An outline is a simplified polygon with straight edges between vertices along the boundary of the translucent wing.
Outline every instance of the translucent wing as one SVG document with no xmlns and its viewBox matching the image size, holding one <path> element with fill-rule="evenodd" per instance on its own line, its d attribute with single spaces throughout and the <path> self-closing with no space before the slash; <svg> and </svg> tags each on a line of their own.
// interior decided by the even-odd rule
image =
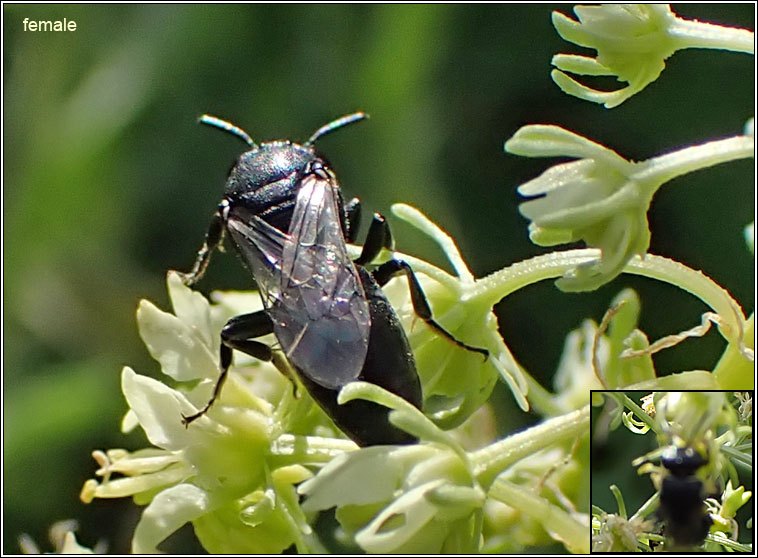
<svg viewBox="0 0 758 558">
<path fill-rule="evenodd" d="M 281 263 L 284 246 L 289 241 L 289 236 L 244 208 L 240 207 L 234 207 L 227 218 L 227 226 L 236 246 L 254 274 L 264 305 L 268 309 L 282 298 L 281 291 Z"/>
<path fill-rule="evenodd" d="M 358 273 L 348 253 L 342 231 L 337 201 L 337 187 L 332 180 L 313 173 L 303 178 L 297 197 L 288 233 L 284 233 L 254 215 L 230 214 L 228 221 L 229 230 L 252 269 L 262 293 L 267 310 L 272 319 L 276 336 L 292 364 L 310 379 L 327 388 L 335 389 L 358 377 L 366 357 L 370 327 L 369 307 Z"/>
</svg>

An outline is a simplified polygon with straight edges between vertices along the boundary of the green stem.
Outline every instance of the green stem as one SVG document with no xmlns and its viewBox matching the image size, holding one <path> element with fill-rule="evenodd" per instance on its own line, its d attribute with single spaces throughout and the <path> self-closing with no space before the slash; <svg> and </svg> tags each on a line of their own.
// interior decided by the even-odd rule
<svg viewBox="0 0 758 558">
<path fill-rule="evenodd" d="M 692 269 L 678 262 L 656 255 L 646 254 L 643 258 L 636 256 L 629 261 L 624 271 L 669 283 L 686 291 L 700 299 L 718 314 L 724 321 L 718 328 L 728 342 L 738 341 L 737 332 L 743 332 L 745 317 L 740 306 L 723 287 L 701 272 Z"/>
<path fill-rule="evenodd" d="M 623 402 L 624 406 L 634 413 L 640 421 L 644 422 L 650 429 L 657 433 L 659 432 L 659 427 L 655 420 L 623 392 L 621 399 Z"/>
<path fill-rule="evenodd" d="M 706 143 L 685 148 L 647 160 L 637 165 L 638 169 L 630 175 L 630 179 L 642 183 L 646 183 L 658 186 L 676 177 L 719 164 L 730 161 L 754 157 L 754 140 L 752 136 L 741 135 L 720 140 L 710 141 Z"/>
<path fill-rule="evenodd" d="M 727 341 L 737 341 L 737 332 L 742 332 L 745 318 L 740 307 L 727 291 L 701 272 L 692 269 L 678 262 L 657 255 L 647 254 L 643 257 L 637 256 L 632 257 L 624 268 L 624 272 L 656 279 L 676 286 L 696 296 L 721 316 L 723 321 L 719 328 Z M 484 304 L 492 306 L 513 292 L 542 280 L 560 277 L 568 270 L 582 264 L 586 264 L 597 259 L 601 255 L 598 249 L 578 249 L 541 255 L 512 265 L 479 280 L 470 292 L 469 299 L 477 298 Z"/>
<path fill-rule="evenodd" d="M 667 35 L 673 39 L 677 49 L 688 48 L 696 48 L 719 49 L 752 54 L 754 53 L 754 35 L 752 31 L 691 20 L 677 18 L 668 26 Z"/>
<path fill-rule="evenodd" d="M 288 434 L 281 434 L 273 443 L 271 447 L 271 453 L 277 457 L 279 461 L 278 465 L 285 465 L 290 463 L 307 464 L 322 464 L 328 462 L 338 455 L 350 451 L 356 450 L 357 446 L 351 440 L 313 436 L 307 436 Z"/>
<path fill-rule="evenodd" d="M 581 409 L 545 421 L 538 425 L 517 433 L 477 451 L 473 452 L 469 455 L 477 480 L 485 489 L 489 487 L 497 476 L 509 465 L 542 449 L 564 441 L 571 441 L 589 432 L 590 418 L 590 406 L 588 405 Z"/>
<path fill-rule="evenodd" d="M 510 482 L 503 479 L 496 479 L 489 493 L 491 497 L 505 503 L 541 524 L 552 537 L 561 541 L 572 553 L 588 554 L 590 550 L 589 526 L 576 518 L 568 512 L 522 486 Z"/>
</svg>

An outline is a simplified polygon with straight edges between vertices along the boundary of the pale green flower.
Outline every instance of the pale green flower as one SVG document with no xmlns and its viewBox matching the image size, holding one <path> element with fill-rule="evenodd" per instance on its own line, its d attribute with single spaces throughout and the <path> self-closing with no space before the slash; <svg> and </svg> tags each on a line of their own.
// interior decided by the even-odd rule
<svg viewBox="0 0 758 558">
<path fill-rule="evenodd" d="M 175 313 L 163 312 L 147 301 L 141 301 L 137 314 L 140 333 L 152 356 L 160 363 L 162 372 L 189 391 L 181 391 L 124 367 L 121 386 L 130 408 L 123 421 L 124 432 L 140 426 L 154 447 L 136 451 L 114 450 L 93 453 L 100 466 L 97 480 L 86 481 L 81 500 L 132 496 L 138 504 L 146 506 L 132 540 L 134 552 L 152 552 L 168 536 L 189 521 L 202 544 L 210 552 L 274 553 L 294 545 L 301 552 L 321 550 L 299 505 L 294 486 L 310 476 L 313 470 L 343 452 L 355 450 L 302 388 L 296 397 L 293 384 L 273 366 L 237 352 L 220 396 L 207 414 L 185 428 L 180 418 L 196 413 L 208 400 L 218 377 L 219 331 L 231 316 L 262 309 L 258 293 L 215 293 L 216 304 L 210 305 L 205 298 L 183 285 L 177 273 L 168 274 L 168 289 Z M 455 278 L 421 261 L 419 275 L 439 321 L 457 336 L 464 332 L 469 343 L 487 347 L 492 352 L 489 360 L 461 349 L 420 324 L 413 326 L 414 318 L 403 277 L 392 281 L 387 291 L 410 334 L 427 397 L 425 406 L 437 423 L 447 426 L 460 424 L 487 400 L 505 361 L 518 375 L 520 371 L 499 337 L 491 303 L 467 315 L 465 305 L 453 303 L 474 283 L 451 240 L 421 217 L 416 221 L 422 229 L 428 225 L 459 263 L 463 278 Z M 456 490 L 436 479 L 437 512 L 447 506 L 453 516 L 462 499 L 475 496 L 479 506 L 484 498 L 471 488 Z M 425 537 L 408 537 L 411 547 Z M 368 397 L 382 404 L 382 396 Z"/>
<path fill-rule="evenodd" d="M 324 463 L 337 452 L 356 447 L 351 441 L 292 436 L 292 432 L 328 430 L 328 420 L 309 398 L 294 398 L 291 384 L 270 364 L 241 359 L 253 372 L 247 381 L 239 373 L 239 362 L 210 412 L 185 428 L 181 416 L 193 414 L 206 403 L 217 375 L 218 331 L 228 316 L 239 312 L 239 301 L 245 301 L 253 310 L 260 306 L 259 296 L 220 296 L 221 303 L 211 307 L 203 297 L 184 286 L 177 274 L 171 273 L 167 282 L 176 315 L 163 312 L 144 300 L 139 306 L 138 319 L 141 334 L 152 355 L 161 363 L 163 372 L 178 381 L 203 379 L 191 392 L 181 392 L 125 367 L 122 374 L 122 390 L 131 409 L 124 420 L 124 430 L 139 425 L 155 447 L 136 451 L 114 450 L 93 453 L 101 468 L 96 472 L 101 481 L 87 480 L 81 494 L 82 500 L 131 496 L 145 508 L 132 540 L 132 550 L 138 553 L 155 552 L 160 542 L 189 521 L 202 544 L 209 552 L 278 553 L 294 544 L 301 552 L 309 549 L 310 528 L 297 504 L 294 486 L 312 474 L 303 464 Z"/>
<path fill-rule="evenodd" d="M 576 161 L 559 164 L 547 170 L 539 177 L 521 185 L 518 189 L 520 195 L 537 198 L 520 205 L 520 213 L 530 220 L 530 237 L 534 243 L 547 246 L 583 240 L 589 245 L 601 249 L 601 258 L 590 265 L 579 266 L 556 283 L 564 290 L 590 290 L 618 275 L 628 260 L 635 254 L 646 253 L 650 237 L 646 215 L 653 194 L 658 185 L 642 184 L 632 178 L 636 166 L 611 150 L 557 126 L 530 125 L 521 128 L 505 144 L 506 150 L 517 155 L 534 156 L 565 156 L 580 157 Z"/>
<path fill-rule="evenodd" d="M 423 444 L 411 446 L 375 446 L 344 454 L 329 463 L 317 476 L 301 485 L 298 491 L 306 497 L 303 507 L 307 512 L 337 507 L 337 517 L 346 533 L 367 553 L 468 553 L 477 551 L 478 540 L 474 527 L 485 497 L 481 488 L 476 485 L 462 456 L 454 451 L 432 445 Z"/>
<path fill-rule="evenodd" d="M 403 400 L 371 384 L 356 382 L 342 389 L 340 400 L 347 400 L 357 397 L 368 398 L 395 408 L 389 419 L 429 443 L 407 446 L 375 446 L 340 455 L 328 464 L 313 478 L 301 484 L 297 491 L 306 498 L 302 508 L 306 511 L 317 511 L 337 507 L 337 517 L 346 533 L 367 553 L 469 553 L 477 551 L 479 542 L 476 524 L 486 495 L 475 479 L 472 466 L 463 450 L 450 435 L 440 430 L 419 411 Z"/>
<path fill-rule="evenodd" d="M 123 390 L 134 414 L 150 440 L 157 448 L 135 451 L 113 450 L 95 455 L 101 466 L 97 473 L 102 482 L 88 481 L 82 492 L 82 499 L 133 496 L 137 504 L 148 504 L 134 533 L 132 549 L 136 553 L 155 552 L 158 544 L 185 523 L 192 522 L 203 547 L 212 552 L 280 552 L 309 532 L 304 518 L 293 512 L 287 504 L 294 494 L 292 486 L 310 475 L 307 469 L 293 470 L 279 465 L 269 451 L 274 428 L 273 414 L 249 409 L 218 408 L 186 429 L 181 422 L 181 414 L 190 412 L 194 408 L 181 392 L 176 391 L 153 379 L 138 375 L 126 367 L 122 378 Z M 262 514 L 261 503 L 266 497 L 271 501 Z M 256 516 L 256 522 L 246 521 L 246 516 Z"/>
<path fill-rule="evenodd" d="M 524 410 L 528 410 L 526 378 L 498 331 L 498 322 L 492 307 L 506 295 L 488 285 L 486 279 L 476 279 L 468 268 L 452 238 L 417 209 L 404 204 L 395 204 L 392 208 L 393 213 L 436 241 L 452 265 L 456 273 L 450 274 L 420 259 L 404 254 L 395 254 L 412 266 L 433 308 L 435 319 L 458 339 L 470 345 L 487 349 L 491 355 L 485 360 L 481 354 L 464 350 L 448 341 L 419 320 L 412 308 L 407 282 L 403 276 L 394 279 L 382 289 L 397 312 L 413 348 L 424 393 L 424 411 L 440 428 L 447 429 L 457 427 L 487 401 L 499 377 L 505 381 L 519 406 Z"/>
<path fill-rule="evenodd" d="M 657 79 L 665 66 L 665 60 L 678 50 L 686 48 L 713 48 L 753 53 L 753 33 L 747 30 L 730 28 L 677 17 L 666 4 L 608 4 L 596 6 L 577 6 L 573 8 L 578 22 L 558 12 L 552 14 L 553 25 L 564 40 L 598 51 L 596 58 L 578 55 L 560 54 L 553 57 L 552 64 L 559 69 L 552 71 L 551 76 L 557 85 L 568 94 L 612 108 L 619 105 Z M 563 72 L 593 76 L 615 76 L 628 86 L 612 92 L 598 91 L 580 83 Z"/>
<path fill-rule="evenodd" d="M 625 289 L 615 297 L 609 310 L 600 325 L 591 320 L 585 320 L 580 327 L 567 335 L 559 364 L 553 381 L 556 392 L 553 400 L 557 411 L 562 412 L 579 408 L 587 403 L 590 390 L 617 389 L 638 382 L 655 379 L 655 372 L 650 354 L 631 358 L 622 358 L 623 351 L 628 347 L 641 348 L 648 346 L 646 335 L 636 328 L 640 310 L 639 298 L 633 290 Z"/>
<path fill-rule="evenodd" d="M 602 336 L 595 342 L 597 331 L 597 326 L 592 320 L 585 320 L 579 328 L 569 333 L 565 340 L 563 349 L 553 382 L 556 393 L 554 397 L 557 412 L 565 412 L 572 409 L 577 409 L 589 402 L 589 390 L 600 390 L 604 387 L 593 366 L 593 360 L 598 363 L 604 369 L 610 358 L 610 349 L 608 339 Z"/>
<path fill-rule="evenodd" d="M 646 335 L 637 328 L 641 305 L 638 295 L 632 289 L 624 289 L 613 300 L 600 325 L 588 319 L 576 330 L 570 332 L 565 341 L 564 348 L 554 380 L 556 392 L 554 401 L 558 409 L 565 410 L 577 408 L 588 401 L 587 395 L 590 390 L 631 388 L 642 389 L 664 388 L 663 383 L 671 383 L 677 378 L 684 386 L 688 382 L 698 382 L 698 386 L 705 382 L 708 387 L 715 387 L 715 381 L 700 376 L 712 376 L 705 372 L 699 374 L 685 373 L 685 379 L 677 375 L 657 378 L 652 358 L 648 351 L 650 345 Z"/>
<path fill-rule="evenodd" d="M 742 135 L 694 146 L 636 163 L 625 159 L 612 150 L 567 130 L 551 125 L 528 125 L 519 129 L 505 144 L 506 151 L 518 155 L 533 157 L 566 156 L 577 160 L 556 165 L 518 188 L 520 195 L 535 198 L 520 205 L 520 213 L 530 220 L 530 238 L 538 245 L 549 246 L 582 240 L 589 246 L 599 248 L 602 254 L 598 260 L 578 266 L 568 272 L 556 284 L 565 291 L 592 290 L 616 277 L 635 254 L 645 255 L 650 242 L 647 214 L 653 195 L 666 182 L 678 176 L 723 162 L 753 156 L 754 142 L 752 136 Z"/>
<path fill-rule="evenodd" d="M 706 433 L 713 429 L 715 424 L 723 419 L 722 410 L 728 409 L 733 413 L 732 409 L 727 405 L 726 392 L 716 391 L 694 391 L 690 392 L 668 392 L 656 401 L 656 419 L 666 425 L 663 434 L 666 439 L 676 438 L 681 440 L 686 444 L 703 439 Z"/>
<path fill-rule="evenodd" d="M 451 434 L 441 430 L 419 411 L 406 402 L 370 384 L 356 382 L 343 388 L 339 399 L 366 398 L 397 409 L 389 416 L 391 421 L 419 437 L 422 443 L 412 446 L 375 446 L 340 455 L 299 487 L 298 492 L 304 496 L 303 510 L 318 511 L 336 507 L 336 516 L 344 532 L 365 551 L 371 553 L 448 553 L 469 554 L 484 549 L 502 548 L 502 535 L 521 533 L 518 541 L 511 541 L 512 547 L 559 541 L 580 552 L 587 540 L 588 515 L 574 510 L 574 502 L 583 502 L 587 493 L 579 479 L 586 468 L 581 465 L 589 457 L 582 452 L 567 452 L 556 445 L 570 445 L 587 435 L 588 407 L 541 424 L 473 452 L 465 452 Z M 511 511 L 504 513 L 502 505 L 507 505 Z M 536 518 L 530 510 L 540 510 Z M 488 525 L 488 531 L 483 531 L 483 521 Z M 557 497 L 559 504 L 551 503 Z"/>
<path fill-rule="evenodd" d="M 631 553 L 637 551 L 637 536 L 652 527 L 652 522 L 636 518 L 629 520 L 621 515 L 601 513 L 598 517 L 593 519 L 592 552 L 618 552 Z"/>
<path fill-rule="evenodd" d="M 649 346 L 648 338 L 637 326 L 641 310 L 641 303 L 636 292 L 631 289 L 624 289 L 614 299 L 603 321 L 608 320 L 607 335 L 610 345 L 610 357 L 606 366 L 602 371 L 602 376 L 607 387 L 617 389 L 654 379 L 656 374 L 651 354 L 645 354 L 643 350 Z M 625 353 L 630 350 L 643 351 L 640 355 L 625 359 Z"/>
<path fill-rule="evenodd" d="M 78 528 L 78 521 L 69 519 L 56 522 L 50 527 L 48 535 L 54 549 L 53 553 L 58 554 L 73 554 L 77 555 L 100 554 L 104 554 L 106 550 L 105 544 L 101 541 L 93 548 L 86 547 L 80 544 L 76 539 L 75 532 Z M 23 534 L 19 536 L 19 545 L 23 554 L 29 554 L 38 555 L 43 553 L 34 540 L 28 534 Z"/>
<path fill-rule="evenodd" d="M 733 520 L 738 510 L 748 502 L 752 496 L 752 492 L 746 491 L 744 486 L 740 486 L 736 488 L 733 487 L 731 481 L 728 481 L 721 499 L 721 504 L 717 515 L 724 519 Z"/>
<path fill-rule="evenodd" d="M 741 545 L 737 541 L 741 527 L 735 517 L 738 510 L 750 501 L 752 495 L 752 491 L 746 491 L 744 486 L 733 487 L 731 479 L 726 484 L 720 499 L 709 498 L 705 501 L 708 513 L 712 521 L 710 529 L 709 541 L 706 545 L 706 550 L 721 550 L 722 548 L 715 545 L 716 543 L 733 550 L 750 553 L 751 549 L 748 545 Z"/>
<path fill-rule="evenodd" d="M 550 446 L 568 443 L 587 433 L 588 409 L 571 413 L 471 453 L 465 452 L 454 434 L 443 431 L 411 404 L 371 384 L 353 382 L 340 390 L 339 404 L 358 397 L 395 409 L 390 415 L 391 422 L 421 439 L 416 446 L 356 448 L 351 440 L 311 435 L 317 432 L 336 435 L 325 416 L 306 394 L 294 397 L 291 383 L 271 365 L 244 358 L 234 364 L 219 399 L 207 414 L 185 428 L 180 417 L 194 412 L 206 402 L 215 377 L 216 341 L 213 334 L 228 316 L 241 312 L 240 304 L 256 308 L 249 295 L 236 294 L 216 295 L 220 303 L 212 306 L 202 297 L 183 286 L 177 274 L 169 274 L 168 284 L 175 314 L 168 314 L 143 301 L 137 314 L 142 337 L 165 373 L 179 380 L 204 378 L 186 393 L 125 368 L 122 375 L 122 388 L 130 407 L 122 428 L 141 427 L 154 447 L 136 451 L 114 450 L 93 453 L 100 466 L 97 480 L 86 481 L 81 500 L 132 496 L 138 505 L 146 505 L 133 537 L 133 552 L 155 552 L 162 541 L 186 523 L 191 523 L 200 542 L 210 552 L 239 553 L 275 553 L 293 546 L 300 552 L 325 551 L 309 525 L 307 512 L 335 506 L 345 534 L 354 536 L 354 543 L 371 552 L 424 551 L 476 552 L 479 548 L 487 485 L 505 468 Z M 542 536 L 574 545 L 584 527 L 565 510 L 549 508 L 562 519 L 558 532 L 547 528 Z M 548 459 L 530 461 L 528 466 L 543 465 L 529 478 L 550 474 L 553 494 L 565 473 L 552 471 L 561 452 Z M 329 463 L 311 483 L 301 484 L 325 463 Z M 295 486 L 309 498 L 302 508 Z M 551 506 L 541 497 L 530 505 Z M 569 455 L 561 469 L 573 470 Z M 240 374 L 241 367 L 251 369 L 249 379 Z M 533 491 L 526 484 L 515 491 Z"/>
</svg>

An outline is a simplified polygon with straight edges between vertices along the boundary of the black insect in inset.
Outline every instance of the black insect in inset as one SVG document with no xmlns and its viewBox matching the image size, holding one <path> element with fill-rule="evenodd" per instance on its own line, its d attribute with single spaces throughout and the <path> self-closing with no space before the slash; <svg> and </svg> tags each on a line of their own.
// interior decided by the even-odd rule
<svg viewBox="0 0 758 558">
<path fill-rule="evenodd" d="M 661 458 L 661 463 L 666 472 L 661 482 L 659 513 L 664 522 L 664 533 L 671 540 L 674 548 L 688 548 L 698 546 L 703 542 L 709 531 L 712 521 L 706 510 L 704 500 L 706 495 L 703 481 L 696 476 L 696 472 L 709 461 L 692 447 L 677 447 L 672 445 L 666 448 Z"/>
<path fill-rule="evenodd" d="M 366 400 L 354 400 L 340 406 L 337 401 L 338 390 L 351 381 L 360 380 L 375 384 L 422 408 L 422 394 L 414 357 L 397 315 L 380 289 L 394 276 L 403 272 L 408 279 L 414 311 L 437 332 L 463 348 L 488 356 L 488 351 L 467 345 L 457 340 L 433 320 L 431 310 L 414 273 L 406 261 L 389 260 L 370 273 L 363 267 L 374 259 L 384 247 L 392 250 L 392 239 L 385 218 L 375 213 L 359 259 L 351 260 L 345 242 L 356 240 L 361 208 L 356 198 L 345 204 L 336 177 L 325 159 L 312 146 L 324 134 L 367 117 L 360 112 L 342 117 L 318 129 L 304 144 L 278 140 L 257 145 L 242 129 L 215 117 L 204 115 L 200 122 L 226 130 L 245 141 L 252 148 L 241 155 L 229 174 L 224 192 L 192 271 L 182 277 L 191 286 L 203 275 L 212 252 L 227 234 L 255 277 L 265 310 L 231 318 L 221 331 L 220 375 L 209 403 L 196 414 L 183 418 L 186 425 L 206 413 L 217 397 L 231 363 L 233 348 L 265 361 L 274 361 L 274 349 L 254 339 L 273 332 L 283 352 L 307 390 L 343 432 L 360 445 L 413 443 L 417 439 L 389 423 L 387 408 Z"/>
</svg>

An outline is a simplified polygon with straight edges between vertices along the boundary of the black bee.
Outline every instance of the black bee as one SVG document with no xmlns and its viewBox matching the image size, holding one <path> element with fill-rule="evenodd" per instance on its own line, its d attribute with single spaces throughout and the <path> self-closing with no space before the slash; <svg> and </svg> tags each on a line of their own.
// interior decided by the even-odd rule
<svg viewBox="0 0 758 558">
<path fill-rule="evenodd" d="M 192 285 L 203 275 L 212 252 L 227 234 L 256 280 L 265 310 L 231 318 L 221 331 L 220 376 L 211 399 L 201 411 L 184 419 L 185 425 L 202 416 L 216 399 L 231 362 L 233 349 L 275 363 L 273 348 L 254 339 L 273 332 L 286 358 L 309 393 L 343 431 L 359 445 L 411 443 L 417 439 L 389 423 L 387 408 L 369 401 L 354 400 L 340 406 L 336 401 L 340 389 L 351 381 L 360 380 L 378 385 L 421 409 L 422 393 L 412 350 L 396 314 L 380 288 L 396 275 L 406 274 L 415 313 L 440 334 L 462 347 L 488 356 L 488 351 L 462 344 L 433 320 L 431 310 L 411 267 L 405 262 L 391 259 L 370 272 L 364 268 L 384 247 L 392 249 L 392 238 L 385 220 L 376 213 L 359 259 L 351 260 L 345 242 L 354 240 L 358 229 L 359 204 L 357 199 L 345 204 L 336 176 L 324 157 L 313 148 L 315 141 L 328 132 L 367 117 L 361 112 L 342 117 L 320 128 L 304 144 L 275 140 L 258 145 L 241 129 L 216 117 L 204 116 L 200 121 L 227 131 L 244 140 L 251 148 L 241 155 L 230 172 L 223 195 L 191 273 L 184 275 L 185 284 Z"/>
<path fill-rule="evenodd" d="M 664 533 L 671 540 L 673 548 L 687 548 L 701 545 L 709 531 L 712 521 L 706 510 L 704 500 L 706 496 L 704 483 L 695 473 L 709 461 L 692 447 L 677 447 L 672 445 L 666 448 L 661 458 L 661 463 L 666 472 L 661 481 L 659 513 L 664 522 Z"/>
</svg>

